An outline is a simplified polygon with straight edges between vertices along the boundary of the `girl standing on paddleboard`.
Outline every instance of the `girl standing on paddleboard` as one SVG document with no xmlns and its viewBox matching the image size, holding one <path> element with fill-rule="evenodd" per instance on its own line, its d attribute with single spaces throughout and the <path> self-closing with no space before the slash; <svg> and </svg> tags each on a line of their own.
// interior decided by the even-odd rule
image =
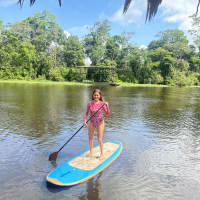
<svg viewBox="0 0 200 200">
<path fill-rule="evenodd" d="M 88 126 L 89 145 L 90 151 L 89 156 L 92 156 L 93 154 L 93 141 L 94 131 L 97 130 L 98 134 L 98 140 L 100 147 L 100 160 L 104 159 L 103 158 L 103 137 L 104 129 L 105 125 L 104 120 L 102 113 L 104 111 L 106 116 L 109 116 L 110 114 L 110 110 L 107 102 L 104 101 L 101 91 L 99 89 L 95 89 L 92 94 L 92 100 L 88 102 L 86 111 L 84 115 L 84 126 L 88 125 L 86 124 L 89 112 L 91 116 L 100 108 L 102 108 L 92 117 Z"/>
</svg>

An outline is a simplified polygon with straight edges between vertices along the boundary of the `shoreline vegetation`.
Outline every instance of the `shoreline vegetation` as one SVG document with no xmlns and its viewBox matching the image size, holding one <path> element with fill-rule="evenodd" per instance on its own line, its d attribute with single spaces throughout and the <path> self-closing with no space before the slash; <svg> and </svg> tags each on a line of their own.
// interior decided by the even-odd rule
<svg viewBox="0 0 200 200">
<path fill-rule="evenodd" d="M 65 81 L 59 82 L 59 81 L 41 80 L 1 80 L 0 78 L 0 84 L 3 83 L 23 84 L 37 84 L 54 85 L 63 85 L 80 86 L 86 86 L 98 84 L 97 85 L 103 84 L 101 85 L 108 85 L 108 87 L 110 83 L 106 82 L 85 82 Z M 120 87 L 179 87 L 177 86 L 162 85 L 158 84 L 139 84 L 124 82 L 116 82 L 120 85 L 115 87 L 117 88 Z M 181 86 L 184 88 L 188 87 L 193 88 L 200 88 L 200 86 Z M 109 86 L 112 87 L 114 86 Z"/>
<path fill-rule="evenodd" d="M 19 22 L 4 25 L 3 21 L 0 20 L 0 80 L 26 80 L 30 83 L 51 83 L 73 85 L 83 85 L 98 82 L 106 82 L 115 87 L 119 87 L 123 86 L 130 87 L 171 87 L 200 86 L 200 34 L 196 35 L 196 29 L 200 31 L 200 17 L 192 17 L 193 24 L 191 32 L 194 37 L 194 45 L 190 45 L 186 35 L 181 30 L 177 29 L 162 30 L 156 35 L 156 39 L 151 41 L 145 48 L 141 48 L 132 43 L 133 33 L 125 32 L 115 35 L 111 35 L 111 26 L 108 20 L 94 23 L 88 30 L 89 32 L 81 39 L 75 35 L 67 36 L 64 31 L 58 23 L 55 15 L 46 10 L 40 13 L 36 13 Z M 116 85 L 120 82 L 120 86 Z"/>
</svg>

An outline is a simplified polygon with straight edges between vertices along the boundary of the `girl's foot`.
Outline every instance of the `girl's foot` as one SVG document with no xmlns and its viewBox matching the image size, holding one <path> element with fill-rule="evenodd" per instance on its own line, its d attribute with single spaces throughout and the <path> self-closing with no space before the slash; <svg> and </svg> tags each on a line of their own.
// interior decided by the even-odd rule
<svg viewBox="0 0 200 200">
<path fill-rule="evenodd" d="M 92 157 L 93 155 L 93 153 L 89 152 L 87 152 L 86 155 L 86 157 Z"/>
<path fill-rule="evenodd" d="M 102 155 L 101 154 L 99 158 L 101 161 L 104 160 L 104 156 Z"/>
</svg>

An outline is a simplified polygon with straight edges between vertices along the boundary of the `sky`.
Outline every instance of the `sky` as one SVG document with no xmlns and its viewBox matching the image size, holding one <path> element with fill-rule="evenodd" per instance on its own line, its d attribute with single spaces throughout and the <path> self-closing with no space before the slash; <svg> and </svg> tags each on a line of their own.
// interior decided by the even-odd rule
<svg viewBox="0 0 200 200">
<path fill-rule="evenodd" d="M 29 4 L 29 0 L 24 0 L 24 4 L 22 8 L 17 4 L 17 0 L 0 0 L 0 19 L 5 23 L 12 23 L 16 21 L 20 21 L 26 18 L 44 10 L 47 10 L 56 15 L 58 22 L 65 32 L 71 34 L 76 35 L 81 38 L 88 33 L 88 26 L 92 26 L 97 21 L 109 20 L 111 25 L 111 35 L 120 34 L 125 31 L 134 33 L 132 37 L 131 42 L 139 47 L 143 46 L 144 47 L 148 45 L 153 40 L 157 39 L 156 34 L 161 31 L 168 29 L 180 29 L 184 31 L 190 42 L 192 41 L 192 38 L 187 31 L 191 28 L 191 19 L 189 16 L 193 15 L 196 11 L 198 0 L 163 0 L 163 2 L 159 8 L 157 15 L 149 22 L 145 23 L 146 8 L 147 0 L 133 0 L 127 13 L 124 16 L 122 12 L 123 10 L 124 0 L 62 0 L 62 6 L 60 7 L 57 0 L 36 0 L 36 2 L 31 8 Z"/>
</svg>

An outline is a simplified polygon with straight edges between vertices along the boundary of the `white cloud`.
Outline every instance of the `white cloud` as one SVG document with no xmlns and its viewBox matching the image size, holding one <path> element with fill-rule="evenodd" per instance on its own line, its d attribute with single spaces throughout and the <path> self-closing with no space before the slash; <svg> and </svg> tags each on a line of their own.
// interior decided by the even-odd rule
<svg viewBox="0 0 200 200">
<path fill-rule="evenodd" d="M 88 27 L 91 27 L 87 25 L 85 25 L 81 26 L 73 27 L 68 30 L 70 34 L 75 35 L 79 35 L 77 36 L 81 37 L 89 33 Z"/>
<path fill-rule="evenodd" d="M 64 30 L 64 34 L 65 34 L 67 38 L 71 35 L 68 31 Z"/>
<path fill-rule="evenodd" d="M 172 23 L 176 23 L 178 24 L 178 28 L 184 31 L 187 38 L 192 45 L 193 42 L 192 37 L 190 33 L 187 31 L 190 30 L 192 27 L 192 20 L 189 16 L 193 15 L 196 11 L 198 0 L 176 0 L 176 3 L 174 3 L 174 0 L 165 0 L 161 5 L 162 17 L 165 22 Z"/>
<path fill-rule="evenodd" d="M 188 30 L 191 26 L 191 19 L 188 17 L 192 15 L 196 12 L 197 3 L 198 5 L 198 0 L 163 0 L 163 1 L 159 8 L 159 13 L 161 13 L 161 17 L 165 22 L 172 23 L 179 23 L 179 28 L 183 30 Z M 146 10 L 147 0 L 133 0 L 126 14 L 124 16 L 123 13 L 123 7 L 122 7 L 113 14 L 110 18 L 111 21 L 117 22 L 122 25 L 127 25 L 133 23 L 137 24 L 142 22 L 142 20 L 144 21 L 146 14 Z"/>
<path fill-rule="evenodd" d="M 176 2 L 173 1 L 175 0 L 165 0 L 161 5 L 162 14 L 163 20 L 169 23 L 178 23 L 179 25 L 178 29 L 179 27 L 181 30 L 188 31 L 191 27 L 191 22 L 192 22 L 191 18 L 188 17 L 192 15 L 196 12 L 197 3 L 198 5 L 198 0 L 176 0 Z"/>
<path fill-rule="evenodd" d="M 7 7 L 12 5 L 17 4 L 18 0 L 0 0 L 0 7 Z"/>
<path fill-rule="evenodd" d="M 149 48 L 145 45 L 140 45 L 139 49 L 146 49 Z"/>
<path fill-rule="evenodd" d="M 176 23 L 178 28 L 184 31 L 189 40 L 191 41 L 192 37 L 191 36 L 188 32 L 191 28 L 192 20 L 189 16 L 193 15 L 196 11 L 198 0 L 163 0 L 162 4 L 160 6 L 158 11 L 157 16 L 158 17 L 165 22 L 170 23 Z M 111 21 L 117 22 L 122 25 L 135 24 L 139 24 L 144 23 L 146 14 L 146 8 L 147 0 L 133 0 L 129 8 L 127 13 L 124 15 L 122 14 L 123 10 L 123 6 L 113 14 L 110 18 Z"/>
<path fill-rule="evenodd" d="M 123 7 L 122 7 L 112 15 L 109 19 L 109 20 L 114 22 L 118 22 L 122 25 L 127 25 L 133 23 L 138 23 L 142 19 L 144 18 L 144 14 L 146 11 L 146 0 L 133 0 L 126 14 L 124 16 L 123 11 Z"/>
<path fill-rule="evenodd" d="M 160 5 L 159 10 L 164 21 L 171 23 L 180 23 L 180 28 L 185 29 L 191 26 L 191 19 L 188 17 L 192 15 L 196 12 L 197 3 L 198 5 L 198 0 L 175 0 L 177 1 L 171 0 L 163 0 L 162 4 Z M 122 24 L 136 23 L 137 21 L 146 15 L 146 6 L 147 0 L 134 0 L 136 1 L 132 1 L 131 5 L 128 11 L 125 15 L 122 14 L 123 8 L 121 8 L 117 11 L 111 16 L 112 21 L 117 21 Z"/>
</svg>

